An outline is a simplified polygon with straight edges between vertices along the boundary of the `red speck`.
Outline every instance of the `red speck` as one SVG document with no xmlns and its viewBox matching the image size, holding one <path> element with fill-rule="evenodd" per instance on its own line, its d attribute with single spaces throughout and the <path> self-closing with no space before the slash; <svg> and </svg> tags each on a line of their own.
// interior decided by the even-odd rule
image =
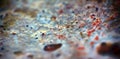
<svg viewBox="0 0 120 59">
<path fill-rule="evenodd" d="M 62 14 L 63 12 L 63 10 L 61 8 L 58 12 L 58 14 Z"/>
<path fill-rule="evenodd" d="M 78 50 L 85 50 L 85 47 L 84 46 L 80 46 L 79 48 L 78 46 Z"/>
<path fill-rule="evenodd" d="M 88 30 L 87 33 L 88 36 L 91 36 L 92 32 Z"/>
<path fill-rule="evenodd" d="M 88 36 L 92 36 L 90 35 L 96 30 L 94 29 L 90 29 L 92 30 L 88 30 L 87 33 Z"/>
<path fill-rule="evenodd" d="M 96 22 L 92 22 L 92 26 L 95 26 L 96 24 Z"/>
<path fill-rule="evenodd" d="M 91 32 L 89 31 L 87 31 L 87 35 L 90 36 L 91 36 Z"/>
<path fill-rule="evenodd" d="M 95 36 L 94 40 L 98 41 L 99 40 L 99 36 Z"/>
<path fill-rule="evenodd" d="M 100 19 L 96 19 L 96 20 L 92 22 L 92 26 L 99 26 L 101 22 L 101 20 Z"/>
</svg>

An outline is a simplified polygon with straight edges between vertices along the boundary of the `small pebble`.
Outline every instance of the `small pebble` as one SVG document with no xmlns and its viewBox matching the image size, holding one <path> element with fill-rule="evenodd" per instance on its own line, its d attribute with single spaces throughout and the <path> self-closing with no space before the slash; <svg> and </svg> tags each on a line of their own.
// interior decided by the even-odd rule
<svg viewBox="0 0 120 59">
<path fill-rule="evenodd" d="M 51 52 L 56 50 L 60 48 L 62 45 L 61 43 L 57 44 L 49 44 L 44 47 L 44 50 L 47 51 Z"/>
</svg>

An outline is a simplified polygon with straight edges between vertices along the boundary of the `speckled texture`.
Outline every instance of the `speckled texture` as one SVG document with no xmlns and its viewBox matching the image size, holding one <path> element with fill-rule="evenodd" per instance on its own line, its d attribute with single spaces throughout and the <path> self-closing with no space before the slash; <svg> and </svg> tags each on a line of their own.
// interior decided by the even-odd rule
<svg viewBox="0 0 120 59">
<path fill-rule="evenodd" d="M 106 48 L 110 48 L 110 49 L 114 48 L 112 44 L 113 44 L 114 40 L 112 40 L 114 36 L 115 36 L 119 37 L 120 36 L 113 31 L 110 31 L 114 28 L 116 28 L 120 25 L 114 25 L 113 28 L 109 26 L 109 21 L 114 20 L 116 15 L 115 12 L 112 12 L 113 8 L 112 6 L 108 6 L 109 2 L 107 5 L 106 1 L 101 1 L 103 2 L 92 0 L 93 1 L 79 0 L 53 0 L 19 0 L 15 2 L 16 5 L 12 8 L 2 13 L 0 13 L 4 16 L 0 16 L 0 25 L 4 26 L 0 27 L 0 59 L 111 59 L 116 59 L 114 58 L 109 56 L 105 56 L 101 55 L 101 50 L 105 52 L 109 50 Z M 105 49 L 101 44 L 101 42 L 106 42 Z M 120 47 L 117 46 L 119 51 Z M 113 55 L 116 52 L 112 52 Z M 56 44 L 61 44 L 60 46 Z M 119 53 L 116 55 L 119 56 Z M 55 45 L 50 45 L 53 44 Z M 103 49 L 100 48 L 102 47 Z"/>
</svg>

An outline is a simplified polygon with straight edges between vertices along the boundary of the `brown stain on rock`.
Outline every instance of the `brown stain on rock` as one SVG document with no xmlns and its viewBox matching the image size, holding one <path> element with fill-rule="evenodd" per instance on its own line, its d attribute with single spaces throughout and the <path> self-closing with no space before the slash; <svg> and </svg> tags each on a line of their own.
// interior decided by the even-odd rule
<svg viewBox="0 0 120 59">
<path fill-rule="evenodd" d="M 36 17 L 36 16 L 38 12 L 38 10 L 29 8 L 28 7 L 24 7 L 22 8 L 17 8 L 13 11 L 16 13 L 18 13 L 23 14 L 27 16 L 27 15 L 33 18 Z"/>
</svg>

